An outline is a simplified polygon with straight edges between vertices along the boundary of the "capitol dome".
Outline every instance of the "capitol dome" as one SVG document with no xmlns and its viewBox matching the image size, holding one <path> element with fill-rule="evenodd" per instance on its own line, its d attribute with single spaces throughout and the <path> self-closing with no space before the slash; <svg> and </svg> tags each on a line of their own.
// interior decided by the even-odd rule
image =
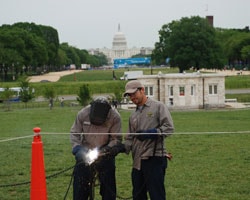
<svg viewBox="0 0 250 200">
<path fill-rule="evenodd" d="M 112 49 L 115 50 L 126 50 L 127 48 L 127 43 L 125 35 L 120 31 L 120 23 L 118 26 L 118 32 L 116 32 L 113 38 Z"/>
</svg>

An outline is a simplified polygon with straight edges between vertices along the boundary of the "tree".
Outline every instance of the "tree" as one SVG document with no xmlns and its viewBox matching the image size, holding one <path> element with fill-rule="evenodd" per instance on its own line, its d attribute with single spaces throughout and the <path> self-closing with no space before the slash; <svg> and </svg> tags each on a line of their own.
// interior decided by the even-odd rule
<svg viewBox="0 0 250 200">
<path fill-rule="evenodd" d="M 10 100 L 11 98 L 14 94 L 14 92 L 7 86 L 4 90 L 4 91 L 0 93 L 2 100 L 3 98 L 4 104 L 5 102 L 7 106 L 7 110 L 10 111 L 11 107 L 11 103 Z"/>
<path fill-rule="evenodd" d="M 92 66 L 97 67 L 95 66 L 99 66 L 99 64 L 98 57 L 95 55 L 88 55 L 87 58 L 87 63 L 88 63 Z"/>
<path fill-rule="evenodd" d="M 59 70 L 65 69 L 64 68 L 67 62 L 67 58 L 68 59 L 66 54 L 64 50 L 60 48 L 59 48 L 57 57 L 56 61 L 58 68 L 56 68 L 57 72 Z"/>
<path fill-rule="evenodd" d="M 33 23 L 20 23 L 22 22 L 11 25 L 4 25 L 0 27 L 0 47 L 3 51 L 0 50 L 0 54 L 4 52 L 8 53 L 8 51 L 16 52 L 14 57 L 6 55 L 4 57 L 0 56 L 3 61 L 0 63 L 4 63 L 7 69 L 14 64 L 22 70 L 23 66 L 25 67 L 25 72 L 28 72 L 30 70 L 34 72 L 46 70 L 47 71 L 51 70 L 56 64 L 59 45 L 59 40 L 57 30 L 49 26 L 37 25 Z M 8 59 L 9 56 L 12 60 Z M 18 69 L 15 70 L 18 72 Z"/>
<path fill-rule="evenodd" d="M 55 91 L 53 87 L 45 87 L 44 90 L 43 95 L 46 99 L 55 98 L 56 94 L 55 95 Z"/>
<path fill-rule="evenodd" d="M 179 66 L 179 71 L 182 72 L 192 67 L 198 69 L 202 67 L 209 68 L 223 68 L 223 61 L 222 57 L 221 48 L 219 44 L 216 40 L 214 28 L 210 26 L 206 19 L 196 16 L 188 18 L 186 16 L 179 21 L 172 21 L 171 23 L 163 25 L 162 28 L 159 32 L 160 37 L 159 42 L 155 44 L 155 49 L 153 52 L 153 58 L 158 62 L 162 62 L 169 58 L 170 58 L 170 66 Z"/>
<path fill-rule="evenodd" d="M 49 66 L 55 66 L 56 62 L 57 55 L 59 46 L 59 39 L 57 30 L 52 27 L 48 26 L 41 25 L 37 25 L 34 23 L 20 22 L 12 25 L 12 27 L 17 27 L 20 29 L 24 30 L 33 35 L 40 38 L 44 43 L 43 47 L 45 47 L 47 56 L 46 64 Z"/>
<path fill-rule="evenodd" d="M 248 46 L 244 46 L 241 50 L 241 56 L 245 61 L 246 59 L 246 64 L 248 65 L 246 65 L 249 70 L 250 68 L 250 45 L 246 45 Z"/>
<path fill-rule="evenodd" d="M 5 64 L 7 70 L 6 73 L 11 69 L 13 65 L 16 66 L 15 72 L 17 73 L 21 71 L 23 66 L 25 67 L 25 71 L 27 72 L 29 66 L 42 66 L 47 63 L 48 59 L 48 55 L 45 42 L 42 38 L 27 31 L 18 27 L 5 25 L 0 28 L 0 39 L 1 43 L 0 47 L 2 51 L 1 62 Z"/>
<path fill-rule="evenodd" d="M 107 58 L 104 54 L 96 55 L 90 55 L 87 50 L 81 50 L 75 47 L 68 45 L 68 43 L 64 43 L 60 44 L 57 30 L 50 26 L 38 25 L 34 23 L 20 22 L 12 25 L 4 25 L 0 26 L 0 70 L 2 81 L 6 81 L 10 79 L 8 76 L 12 73 L 13 77 L 18 77 L 18 74 L 22 75 L 24 73 L 27 75 L 34 74 L 40 74 L 45 72 L 62 70 L 63 69 L 71 64 L 75 64 L 77 68 L 80 68 L 81 64 L 89 64 L 96 67 L 108 64 L 107 63 Z"/>
<path fill-rule="evenodd" d="M 32 88 L 29 87 L 29 79 L 25 78 L 27 77 L 22 77 L 19 81 L 21 82 L 19 83 L 21 88 L 20 95 L 19 93 L 20 97 L 19 95 L 21 101 L 25 103 L 25 107 L 27 107 L 27 103 L 34 98 L 34 91 L 33 93 Z"/>
<path fill-rule="evenodd" d="M 78 95 L 77 100 L 82 106 L 86 106 L 89 102 L 91 99 L 90 92 L 89 88 L 87 84 L 84 84 L 80 87 Z"/>
<path fill-rule="evenodd" d="M 102 53 L 98 53 L 98 54 L 94 56 L 96 57 L 98 61 L 98 65 L 96 66 L 101 66 L 109 64 L 108 63 L 108 58 L 106 57 L 107 56 Z"/>
<path fill-rule="evenodd" d="M 242 69 L 249 62 L 249 58 L 250 50 L 249 52 L 250 40 L 250 32 L 245 32 L 241 30 L 225 29 L 218 29 L 217 34 L 222 47 L 223 47 L 223 52 L 225 55 L 227 59 L 227 63 L 230 68 Z"/>
<path fill-rule="evenodd" d="M 76 66 L 80 66 L 81 62 L 80 64 L 80 59 L 77 53 L 76 48 L 69 45 L 67 44 L 69 43 L 63 43 L 60 45 L 60 49 L 62 49 L 65 53 L 67 57 L 67 59 L 65 65 L 68 66 L 71 64 L 75 64 Z"/>
</svg>

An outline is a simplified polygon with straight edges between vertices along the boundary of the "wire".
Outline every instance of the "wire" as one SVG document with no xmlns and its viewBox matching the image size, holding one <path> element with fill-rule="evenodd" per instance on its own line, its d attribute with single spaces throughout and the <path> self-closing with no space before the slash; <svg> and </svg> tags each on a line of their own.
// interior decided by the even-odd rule
<svg viewBox="0 0 250 200">
<path fill-rule="evenodd" d="M 74 170 L 73 170 L 69 184 L 64 197 L 64 200 L 66 200 L 70 187 L 72 183 L 75 170 L 76 165 L 74 165 Z"/>
</svg>

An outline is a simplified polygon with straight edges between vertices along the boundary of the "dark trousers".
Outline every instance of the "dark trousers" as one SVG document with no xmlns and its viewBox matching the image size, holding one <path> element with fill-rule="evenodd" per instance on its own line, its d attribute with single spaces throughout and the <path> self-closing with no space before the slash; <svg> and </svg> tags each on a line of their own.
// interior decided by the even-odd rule
<svg viewBox="0 0 250 200">
<path fill-rule="evenodd" d="M 100 195 L 102 196 L 102 200 L 115 200 L 116 198 L 116 191 L 115 170 L 115 160 L 113 159 L 104 159 L 99 162 L 95 164 L 95 163 L 90 166 L 86 166 L 85 164 L 79 164 L 77 163 L 75 168 L 74 171 L 73 192 L 73 199 L 76 200 L 88 200 L 90 196 L 92 191 L 91 189 L 91 185 L 93 182 L 93 177 L 96 172 L 98 173 L 98 177 L 100 182 Z"/>
<path fill-rule="evenodd" d="M 138 170 L 134 168 L 132 169 L 132 173 L 133 195 L 133 200 L 147 200 L 147 193 L 148 191 L 151 200 L 166 200 L 166 194 L 165 190 L 164 183 L 165 174 L 167 166 L 167 158 L 165 157 L 150 157 L 149 159 L 141 161 L 141 170 Z"/>
</svg>

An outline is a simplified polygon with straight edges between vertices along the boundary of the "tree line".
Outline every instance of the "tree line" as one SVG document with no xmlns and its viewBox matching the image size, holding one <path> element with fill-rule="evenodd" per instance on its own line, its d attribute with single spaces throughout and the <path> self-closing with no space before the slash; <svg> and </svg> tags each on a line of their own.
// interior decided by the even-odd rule
<svg viewBox="0 0 250 200">
<path fill-rule="evenodd" d="M 163 25 L 159 31 L 159 42 L 155 42 L 155 47 L 152 54 L 152 59 L 156 65 L 166 64 L 179 67 L 180 72 L 191 68 L 200 69 L 198 68 L 219 69 L 225 68 L 232 69 L 232 68 L 239 69 L 249 69 L 250 53 L 250 35 L 249 26 L 242 29 L 229 29 L 215 28 L 209 24 L 207 19 L 196 16 L 192 17 L 184 17 L 179 20 L 175 20 L 170 23 Z"/>
<path fill-rule="evenodd" d="M 67 43 L 60 43 L 57 30 L 50 26 L 38 25 L 34 23 L 24 23 L 20 22 L 12 25 L 2 25 L 0 28 L 0 69 L 2 81 L 15 80 L 21 75 L 26 74 L 24 75 L 40 74 L 52 71 L 58 71 L 63 70 L 72 64 L 74 64 L 78 67 L 85 63 L 98 67 L 107 64 L 107 58 L 102 54 L 94 55 L 90 55 L 87 50 L 75 48 Z"/>
</svg>

